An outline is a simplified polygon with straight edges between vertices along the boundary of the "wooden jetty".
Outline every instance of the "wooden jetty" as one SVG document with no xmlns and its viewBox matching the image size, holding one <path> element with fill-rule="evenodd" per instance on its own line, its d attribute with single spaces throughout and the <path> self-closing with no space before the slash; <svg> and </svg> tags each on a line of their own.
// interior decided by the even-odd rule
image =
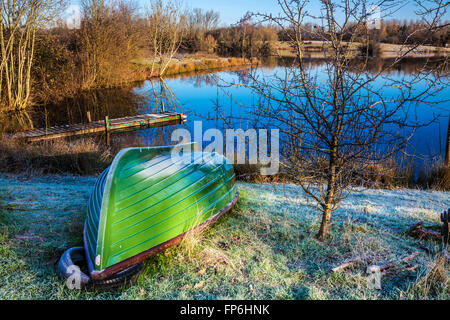
<svg viewBox="0 0 450 320">
<path fill-rule="evenodd" d="M 164 113 L 146 114 L 113 119 L 109 119 L 105 116 L 105 120 L 94 121 L 83 124 L 66 125 L 30 130 L 15 134 L 12 138 L 21 138 L 30 142 L 82 135 L 105 132 L 108 138 L 110 133 L 129 131 L 175 124 L 180 124 L 186 121 L 186 115 L 174 112 L 162 112 Z"/>
</svg>

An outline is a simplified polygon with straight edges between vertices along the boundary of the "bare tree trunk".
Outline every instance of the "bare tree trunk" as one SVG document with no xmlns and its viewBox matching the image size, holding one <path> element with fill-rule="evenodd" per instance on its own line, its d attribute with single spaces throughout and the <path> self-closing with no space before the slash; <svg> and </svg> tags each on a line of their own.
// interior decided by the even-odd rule
<svg viewBox="0 0 450 320">
<path fill-rule="evenodd" d="M 335 196 L 336 174 L 336 164 L 337 148 L 334 146 L 331 151 L 329 161 L 329 172 L 327 184 L 327 190 L 323 207 L 323 213 L 321 225 L 318 234 L 316 235 L 317 239 L 322 240 L 327 236 L 330 224 L 331 215 L 335 201 Z M 332 140 L 335 142 L 335 139 Z"/>
<path fill-rule="evenodd" d="M 326 197 L 322 212 L 322 219 L 320 228 L 316 238 L 320 240 L 324 240 L 327 235 L 330 226 L 330 222 L 333 204 L 335 202 L 334 195 L 335 174 L 330 174 L 330 178 L 329 178 Z M 335 171 L 335 166 L 333 165 L 329 167 L 334 169 L 332 170 Z"/>
<path fill-rule="evenodd" d="M 328 207 L 326 207 L 323 212 L 322 220 L 320 228 L 318 233 L 316 236 L 317 239 L 322 241 L 322 239 L 323 241 L 328 233 L 328 232 L 330 224 L 331 214 L 331 209 Z"/>
</svg>

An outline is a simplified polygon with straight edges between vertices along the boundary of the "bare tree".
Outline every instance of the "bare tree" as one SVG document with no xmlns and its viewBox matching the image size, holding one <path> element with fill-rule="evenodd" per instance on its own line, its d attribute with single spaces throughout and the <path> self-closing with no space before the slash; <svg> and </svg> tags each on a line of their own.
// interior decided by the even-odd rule
<svg viewBox="0 0 450 320">
<path fill-rule="evenodd" d="M 212 10 L 204 11 L 199 8 L 195 8 L 188 14 L 187 29 L 187 33 L 186 38 L 183 44 L 183 48 L 196 52 L 197 51 L 213 51 L 216 45 L 214 37 L 207 33 L 217 28 L 219 19 L 219 13 Z"/>
<path fill-rule="evenodd" d="M 150 0 L 150 7 L 147 14 L 148 32 L 149 42 L 153 55 L 153 59 L 151 73 L 155 71 L 157 62 L 159 65 L 159 75 L 163 76 L 166 70 L 180 46 L 186 33 L 186 14 L 183 10 L 180 3 L 175 1 Z"/>
<path fill-rule="evenodd" d="M 252 20 L 252 15 L 248 11 L 239 21 L 237 24 L 241 31 L 241 56 L 245 58 L 246 52 L 246 48 L 249 47 L 251 53 L 251 42 L 249 45 L 247 42 L 247 35 L 253 28 L 254 30 L 254 23 L 252 23 L 251 18 Z"/>
<path fill-rule="evenodd" d="M 82 89 L 88 89 L 94 87 L 107 87 L 120 85 L 123 82 L 130 80 L 128 75 L 131 75 L 130 65 L 130 61 L 137 53 L 140 40 L 143 35 L 142 29 L 139 25 L 136 13 L 136 6 L 131 2 L 107 0 L 83 0 L 82 4 L 83 12 L 79 34 L 79 57 L 82 71 L 81 74 Z"/>
<path fill-rule="evenodd" d="M 289 42 L 296 54 L 295 62 L 285 69 L 284 74 L 270 78 L 253 75 L 253 88 L 262 96 L 256 115 L 270 120 L 268 125 L 279 128 L 284 149 L 283 172 L 301 185 L 305 193 L 314 200 L 323 216 L 317 238 L 324 239 L 329 231 L 331 215 L 338 207 L 347 190 L 356 185 L 364 185 L 369 179 L 371 168 L 388 159 L 405 147 L 412 131 L 418 124 L 408 119 L 408 110 L 416 103 L 427 101 L 436 93 L 440 80 L 426 68 L 414 76 L 399 80 L 384 72 L 399 64 L 407 54 L 413 52 L 421 43 L 403 46 L 396 58 L 379 71 L 369 72 L 370 59 L 368 54 L 358 57 L 358 48 L 363 41 L 370 41 L 368 24 L 372 14 L 366 1 L 337 1 L 321 0 L 313 4 L 320 2 L 320 14 L 309 15 L 309 2 L 305 0 L 278 0 L 281 15 L 255 14 L 264 22 L 269 22 L 278 26 L 288 38 Z M 305 44 L 303 37 L 305 33 L 324 42 L 326 61 L 323 68 L 324 76 L 319 75 L 309 67 L 304 55 Z M 442 26 L 440 22 L 448 5 L 438 1 L 421 1 L 420 6 L 424 29 L 420 32 L 431 34 Z M 387 15 L 397 9 L 398 3 L 391 1 L 377 1 L 376 5 Z M 312 22 L 319 28 L 305 28 L 306 22 Z"/>
<path fill-rule="evenodd" d="M 0 76 L 0 97 L 1 109 L 4 111 L 21 111 L 26 109 L 30 102 L 32 81 L 31 76 L 31 70 L 33 63 L 36 34 L 38 28 L 46 26 L 57 14 L 63 3 L 61 0 L 0 0 L 0 47 L 1 53 Z"/>
</svg>

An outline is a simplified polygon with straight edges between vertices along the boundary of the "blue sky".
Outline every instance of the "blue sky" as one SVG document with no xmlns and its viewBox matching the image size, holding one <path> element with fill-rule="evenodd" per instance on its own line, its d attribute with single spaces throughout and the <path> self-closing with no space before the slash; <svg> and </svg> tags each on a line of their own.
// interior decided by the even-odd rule
<svg viewBox="0 0 450 320">
<path fill-rule="evenodd" d="M 209 10 L 212 9 L 220 13 L 220 20 L 221 24 L 230 24 L 235 23 L 248 11 L 256 11 L 276 14 L 280 12 L 278 5 L 276 0 L 185 0 L 181 3 L 190 8 L 201 8 L 205 10 Z M 394 18 L 402 20 L 405 19 L 409 20 L 415 18 L 414 12 L 415 6 L 412 1 L 404 1 L 404 5 L 390 18 Z M 312 11 L 314 11 L 321 7 L 315 5 L 318 1 L 311 0 L 309 7 Z M 134 0 L 144 9 L 148 1 L 148 0 Z M 70 0 L 71 5 L 75 5 L 79 4 L 79 0 Z"/>
<path fill-rule="evenodd" d="M 220 13 L 221 21 L 226 24 L 235 23 L 248 11 L 270 13 L 275 14 L 280 13 L 280 9 L 276 0 L 196 0 L 185 0 L 184 3 L 190 7 L 194 8 L 197 7 L 207 9 L 212 9 Z M 410 19 L 413 15 L 414 6 L 411 1 L 404 1 L 405 5 L 395 14 L 395 18 L 402 19 Z M 319 1 L 315 0 L 311 0 L 308 9 L 313 13 L 318 13 L 320 9 Z M 141 3 L 145 3 L 145 0 L 140 0 Z M 373 2 L 380 2 L 376 0 Z"/>
</svg>

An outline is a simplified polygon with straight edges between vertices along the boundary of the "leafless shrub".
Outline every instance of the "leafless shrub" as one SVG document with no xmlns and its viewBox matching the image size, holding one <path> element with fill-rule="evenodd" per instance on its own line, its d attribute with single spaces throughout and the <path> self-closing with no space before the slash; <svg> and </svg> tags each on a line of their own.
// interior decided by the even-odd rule
<svg viewBox="0 0 450 320">
<path fill-rule="evenodd" d="M 87 89 L 95 87 L 110 87 L 119 85 L 131 80 L 132 73 L 130 69 L 130 61 L 137 53 L 143 31 L 136 16 L 136 8 L 133 3 L 121 1 L 95 0 L 85 0 L 82 2 L 83 12 L 78 40 L 79 46 L 79 62 L 81 66 L 81 89 Z"/>
<path fill-rule="evenodd" d="M 187 16 L 187 33 L 182 45 L 182 48 L 189 51 L 194 52 L 202 51 L 212 53 L 217 45 L 216 41 L 212 35 L 207 33 L 217 28 L 220 14 L 212 10 L 204 11 L 199 8 L 194 8 Z"/>
<path fill-rule="evenodd" d="M 174 1 L 150 0 L 150 7 L 147 14 L 148 34 L 148 40 L 153 56 L 152 68 L 151 73 L 153 74 L 154 69 L 159 65 L 159 74 L 161 77 L 165 73 L 171 62 L 173 57 L 178 50 L 186 34 L 186 26 L 187 20 L 186 13 L 182 8 L 180 2 Z"/>
</svg>

